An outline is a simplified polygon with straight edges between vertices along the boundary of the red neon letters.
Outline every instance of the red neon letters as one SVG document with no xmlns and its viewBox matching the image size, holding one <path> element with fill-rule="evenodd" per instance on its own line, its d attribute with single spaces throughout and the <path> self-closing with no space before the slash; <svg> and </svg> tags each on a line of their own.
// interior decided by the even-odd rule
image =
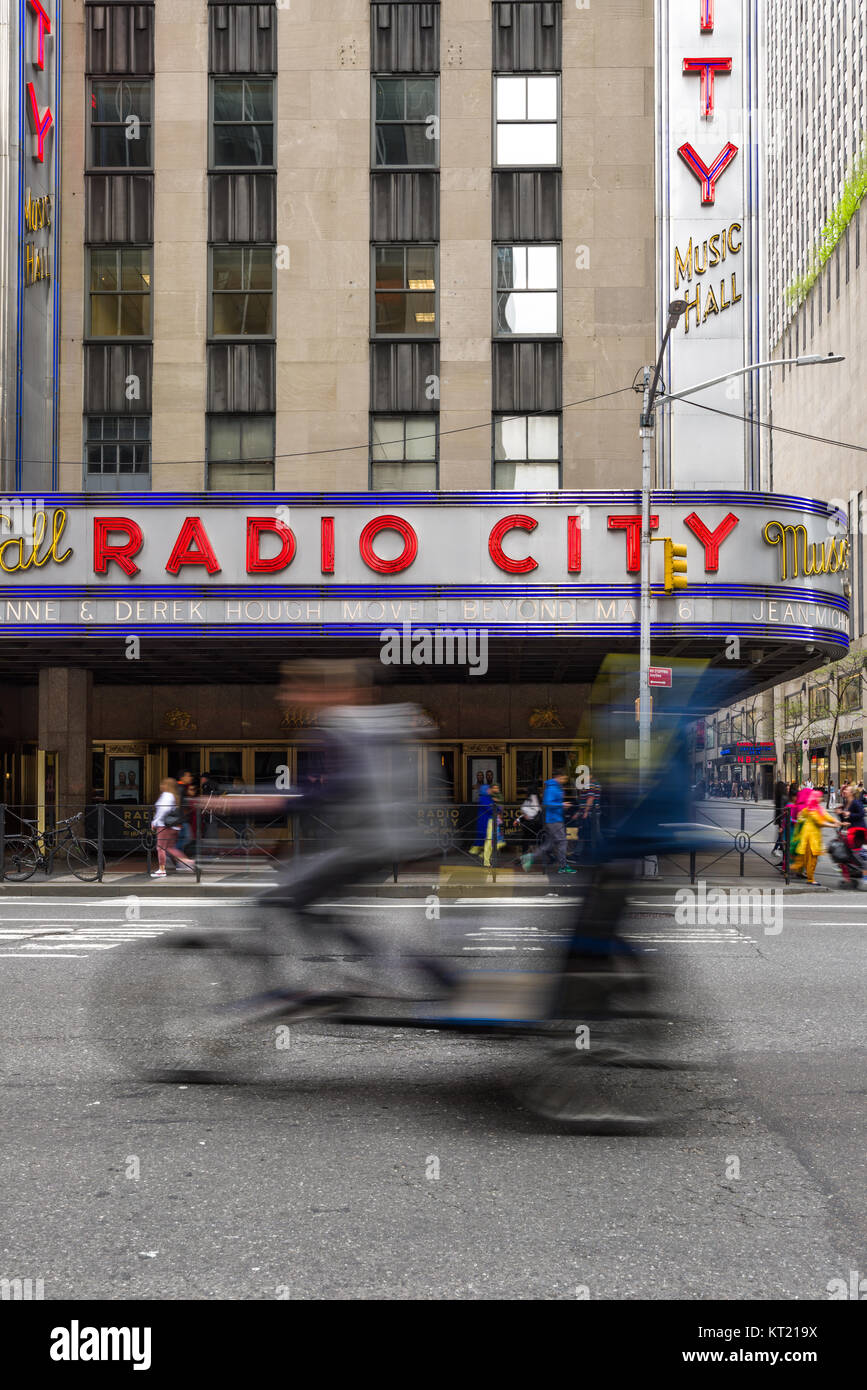
<svg viewBox="0 0 867 1390">
<path fill-rule="evenodd" d="M 509 574 L 526 574 L 538 567 L 537 562 L 529 556 L 522 560 L 511 559 L 503 550 L 502 541 L 508 532 L 515 529 L 530 532 L 536 529 L 538 522 L 533 518 L 519 513 L 501 519 L 493 527 L 490 533 L 488 545 L 490 557 L 498 568 Z"/>
<path fill-rule="evenodd" d="M 40 115 L 35 88 L 33 82 L 28 82 L 26 87 L 31 119 L 36 137 L 36 150 L 35 157 L 38 162 L 43 163 L 45 139 L 53 123 L 53 117 L 50 107 L 46 107 L 44 114 Z M 45 34 L 51 32 L 51 19 L 40 0 L 28 0 L 30 7 L 34 10 L 37 20 L 37 43 L 36 54 L 31 60 L 34 67 L 44 72 L 45 46 Z"/>
<path fill-rule="evenodd" d="M 704 119 L 711 119 L 714 112 L 714 91 L 715 75 L 720 74 L 731 73 L 733 61 L 729 58 L 683 58 L 683 72 L 687 75 L 698 73 L 700 77 L 700 100 L 701 114 Z"/>
<path fill-rule="evenodd" d="M 641 515 L 617 515 L 608 517 L 608 530 L 626 530 L 626 567 L 628 573 L 639 573 L 641 568 L 640 558 L 641 544 Z M 650 530 L 658 530 L 659 520 L 657 515 L 650 515 Z"/>
<path fill-rule="evenodd" d="M 709 167 L 704 163 L 691 144 L 687 142 L 678 149 L 678 153 L 702 185 L 702 204 L 707 205 L 715 204 L 716 183 L 738 152 L 738 147 L 729 141 Z"/>
<path fill-rule="evenodd" d="M 365 524 L 358 538 L 359 552 L 366 566 L 377 575 L 394 575 L 410 568 L 419 554 L 419 538 L 413 526 L 401 516 L 392 514 L 375 517 Z M 288 525 L 273 516 L 245 516 L 245 567 L 248 575 L 275 575 L 289 568 L 299 551 L 296 535 Z M 93 517 L 93 572 L 104 576 L 115 563 L 126 577 L 135 578 L 141 571 L 135 560 L 146 544 L 141 523 L 129 517 L 113 515 Z M 209 576 L 221 573 L 221 565 L 200 516 L 185 516 L 173 542 L 166 538 L 165 547 L 172 546 L 164 570 L 176 576 L 185 568 L 204 569 Z M 509 575 L 526 575 L 540 567 L 533 555 L 514 559 L 503 547 L 511 532 L 535 533 L 540 521 L 531 515 L 519 513 L 502 517 L 492 525 L 487 539 L 488 553 L 495 567 Z M 582 573 L 582 515 L 566 513 L 566 545 L 557 544 L 553 517 L 546 517 L 545 552 L 548 564 L 557 572 L 578 575 Z M 712 529 L 693 511 L 681 523 L 702 543 L 706 572 L 718 572 L 720 547 L 739 523 L 739 517 L 731 511 Z M 641 573 L 641 515 L 635 513 L 607 515 L 608 531 L 625 533 L 625 573 L 631 575 Z M 335 574 L 335 516 L 321 516 L 320 521 L 320 566 L 322 574 Z M 404 542 L 400 554 L 394 559 L 382 559 L 374 550 L 375 539 L 384 531 L 396 532 Z M 659 531 L 659 515 L 650 515 L 651 531 Z M 159 564 L 165 551 L 159 541 L 151 541 L 152 548 L 160 548 Z"/>
<path fill-rule="evenodd" d="M 140 526 L 133 519 L 122 517 L 94 517 L 93 546 L 93 569 L 96 574 L 106 574 L 109 562 L 115 562 L 128 577 L 133 577 L 139 573 L 139 567 L 133 562 L 133 558 L 143 547 L 143 534 Z M 111 544 L 108 538 L 111 532 L 124 533 L 128 539 L 122 544 Z"/>
<path fill-rule="evenodd" d="M 46 108 L 44 115 L 40 116 L 34 84 L 29 82 L 27 87 L 31 116 L 37 141 L 37 151 L 35 157 L 39 162 L 44 162 L 44 145 L 46 136 L 53 122 L 53 118 L 50 108 Z"/>
<path fill-rule="evenodd" d="M 263 517 L 247 517 L 246 566 L 248 573 L 276 573 L 288 567 L 294 556 L 296 548 L 295 536 L 291 529 L 275 518 Z M 281 547 L 277 555 L 266 558 L 262 557 L 260 551 L 260 540 L 262 533 L 275 534 L 281 538 Z"/>
<path fill-rule="evenodd" d="M 569 516 L 567 520 L 567 568 L 569 573 L 581 573 L 581 516 Z"/>
<path fill-rule="evenodd" d="M 418 538 L 412 526 L 402 518 L 392 515 L 387 515 L 372 520 L 366 524 L 361 533 L 359 544 L 360 554 L 365 564 L 376 573 L 391 574 L 400 572 L 408 568 L 416 558 L 418 547 Z M 404 542 L 404 548 L 400 555 L 392 560 L 385 560 L 378 557 L 373 550 L 373 540 L 382 530 L 393 530 L 400 534 Z"/>
<path fill-rule="evenodd" d="M 220 572 L 220 566 L 200 518 L 195 515 L 185 518 L 166 566 L 166 572 L 177 575 L 182 567 L 191 566 L 205 568 L 209 574 Z"/>
<path fill-rule="evenodd" d="M 728 167 L 738 152 L 738 147 L 729 142 L 708 166 L 690 143 L 686 142 L 678 148 L 678 153 L 701 185 L 703 206 L 715 204 L 717 182 Z M 716 75 L 732 73 L 732 57 L 703 57 L 683 58 L 683 72 L 685 76 L 698 74 L 700 78 L 700 112 L 703 119 L 711 121 L 714 114 L 714 87 Z M 700 0 L 700 33 L 707 34 L 714 32 L 714 0 Z"/>
<path fill-rule="evenodd" d="M 320 537 L 321 559 L 321 574 L 334 574 L 335 553 L 334 516 L 323 516 L 321 520 Z"/>
<path fill-rule="evenodd" d="M 694 511 L 684 519 L 684 523 L 696 536 L 703 545 L 705 552 L 705 572 L 716 572 L 719 568 L 719 549 L 722 543 L 739 522 L 739 518 L 731 511 L 712 532 Z"/>
<path fill-rule="evenodd" d="M 36 12 L 38 28 L 37 53 L 35 64 L 40 70 L 44 70 L 44 35 L 51 32 L 51 22 L 50 17 L 39 0 L 29 0 L 30 7 Z"/>
</svg>

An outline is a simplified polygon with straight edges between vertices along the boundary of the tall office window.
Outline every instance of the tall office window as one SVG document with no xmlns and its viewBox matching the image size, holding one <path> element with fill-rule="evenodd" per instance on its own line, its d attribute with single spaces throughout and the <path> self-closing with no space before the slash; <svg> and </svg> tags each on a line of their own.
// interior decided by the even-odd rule
<svg viewBox="0 0 867 1390">
<path fill-rule="evenodd" d="M 373 79 L 375 109 L 373 163 L 375 167 L 437 167 L 439 146 L 437 78 L 430 77 L 377 77 Z"/>
<path fill-rule="evenodd" d="M 95 78 L 90 81 L 90 105 L 88 167 L 92 169 L 146 169 L 152 167 L 152 78 L 125 79 Z"/>
<path fill-rule="evenodd" d="M 213 77 L 211 93 L 212 111 L 210 164 L 212 168 L 269 168 L 274 166 L 274 78 Z"/>
<path fill-rule="evenodd" d="M 520 415 L 498 416 L 494 419 L 493 484 L 494 489 L 521 490 L 552 490 L 560 487 L 560 416 L 556 414 L 542 415 Z"/>
<path fill-rule="evenodd" d="M 85 490 L 98 491 L 120 491 L 134 489 L 146 489 L 150 487 L 151 435 L 151 421 L 149 416 L 87 416 L 85 432 Z"/>
<path fill-rule="evenodd" d="M 494 78 L 495 124 L 495 166 L 540 167 L 557 166 L 559 162 L 559 78 L 555 76 L 498 76 Z"/>
<path fill-rule="evenodd" d="M 210 331 L 212 337 L 271 337 L 274 331 L 274 251 L 272 247 L 233 246 L 214 246 L 210 247 L 211 281 Z"/>
<path fill-rule="evenodd" d="M 532 336 L 557 335 L 560 330 L 560 302 L 559 249 L 556 245 L 522 245 L 495 246 L 495 336 Z"/>
<path fill-rule="evenodd" d="M 93 246 L 86 249 L 89 266 L 88 337 L 95 338 L 149 337 L 151 333 L 152 305 L 152 247 L 130 246 Z"/>
<path fill-rule="evenodd" d="M 371 416 L 371 460 L 370 483 L 371 490 L 398 490 L 413 491 L 436 490 L 437 484 L 438 416 L 432 414 L 376 415 Z"/>
<path fill-rule="evenodd" d="M 240 491 L 273 489 L 274 483 L 275 417 L 270 414 L 215 414 L 208 417 L 208 471 L 207 486 L 209 491 Z"/>
<path fill-rule="evenodd" d="M 436 249 L 433 245 L 382 245 L 373 247 L 374 277 L 374 331 L 377 336 L 433 337 L 437 335 L 436 291 Z"/>
</svg>

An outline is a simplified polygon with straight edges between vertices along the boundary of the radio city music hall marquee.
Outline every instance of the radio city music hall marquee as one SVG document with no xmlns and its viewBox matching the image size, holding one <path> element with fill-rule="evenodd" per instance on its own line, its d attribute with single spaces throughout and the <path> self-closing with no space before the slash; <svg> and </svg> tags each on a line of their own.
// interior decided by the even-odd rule
<svg viewBox="0 0 867 1390">
<path fill-rule="evenodd" d="M 641 518 L 637 493 L 564 493 L 561 500 L 481 494 L 478 501 L 453 493 L 373 505 L 365 494 L 291 495 L 246 503 L 168 494 L 131 503 L 69 494 L 54 506 L 31 498 L 11 499 L 0 514 L 0 635 L 55 628 L 61 636 L 122 627 L 243 630 L 365 631 L 384 621 L 478 623 L 508 632 L 632 634 L 638 623 Z M 654 493 L 651 520 L 653 535 L 687 544 L 689 589 L 670 596 L 662 591 L 662 546 L 654 546 L 653 621 L 705 635 L 717 624 L 728 634 L 766 629 L 782 640 L 825 640 L 836 653 L 847 640 L 848 607 L 843 588 L 849 556 L 849 541 L 832 532 L 833 508 L 804 499 L 731 493 L 679 494 Z"/>
</svg>

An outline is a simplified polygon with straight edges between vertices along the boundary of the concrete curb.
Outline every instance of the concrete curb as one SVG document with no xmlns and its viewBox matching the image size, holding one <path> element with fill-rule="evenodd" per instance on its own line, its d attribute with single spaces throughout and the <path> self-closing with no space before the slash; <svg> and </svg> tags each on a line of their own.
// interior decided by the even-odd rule
<svg viewBox="0 0 867 1390">
<path fill-rule="evenodd" d="M 274 885 L 273 880 L 225 883 L 205 879 L 199 884 L 185 880 L 180 884 L 133 879 L 122 883 L 82 884 L 79 880 L 0 885 L 0 914 L 4 899 L 27 897 L 35 898 L 137 899 L 158 901 L 202 897 L 248 899 Z M 545 880 L 515 882 L 502 876 L 496 883 L 468 881 L 440 883 L 432 876 L 394 883 L 357 885 L 348 893 L 350 897 L 394 899 L 417 899 L 435 893 L 442 898 L 462 897 L 485 898 L 536 898 L 552 893 L 566 898 L 581 890 L 581 883 L 573 880 L 567 885 Z M 728 878 L 700 880 L 708 887 L 748 890 L 777 889 L 786 895 L 816 896 L 836 892 L 835 885 L 794 883 L 788 886 L 775 878 L 747 879 Z M 691 887 L 687 880 L 657 879 L 635 880 L 634 894 L 649 897 Z"/>
</svg>

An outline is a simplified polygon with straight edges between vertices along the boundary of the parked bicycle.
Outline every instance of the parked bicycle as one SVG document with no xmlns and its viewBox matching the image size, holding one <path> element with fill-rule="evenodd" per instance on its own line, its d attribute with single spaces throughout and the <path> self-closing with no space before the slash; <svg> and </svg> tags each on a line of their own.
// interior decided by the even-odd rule
<svg viewBox="0 0 867 1390">
<path fill-rule="evenodd" d="M 83 814 L 79 813 L 41 832 L 37 821 L 22 819 L 22 824 L 32 827 L 27 833 L 6 838 L 3 847 L 3 879 L 13 882 L 25 882 L 41 865 L 50 876 L 56 858 L 65 851 L 67 869 L 80 880 L 86 882 L 96 881 L 99 875 L 99 853 L 96 841 L 78 838 L 72 828 L 75 822 L 83 819 Z"/>
</svg>

